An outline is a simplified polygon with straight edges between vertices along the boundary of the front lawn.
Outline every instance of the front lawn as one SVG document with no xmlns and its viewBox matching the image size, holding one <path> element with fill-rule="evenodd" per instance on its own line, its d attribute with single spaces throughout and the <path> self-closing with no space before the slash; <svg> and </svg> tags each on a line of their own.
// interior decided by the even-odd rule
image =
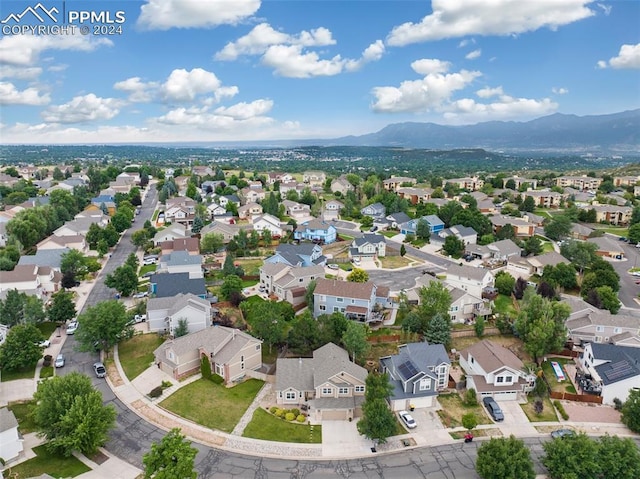
<svg viewBox="0 0 640 479">
<path fill-rule="evenodd" d="M 606 233 L 623 237 L 628 237 L 628 228 L 624 227 L 609 226 L 601 227 L 603 225 L 589 225 L 594 228 L 598 231 L 602 231 Z"/>
<path fill-rule="evenodd" d="M 558 421 L 555 409 L 548 397 L 543 398 L 543 411 L 539 416 L 534 410 L 534 406 L 535 398 L 528 397 L 528 403 L 520 405 L 528 418 L 530 422 L 547 422 Z"/>
<path fill-rule="evenodd" d="M 156 270 L 156 266 L 158 265 L 152 264 L 148 265 L 142 265 L 139 271 L 138 276 L 142 277 L 145 274 L 149 272 L 155 272 Z"/>
<path fill-rule="evenodd" d="M 444 426 L 453 428 L 462 426 L 462 416 L 466 414 L 473 413 L 476 418 L 478 425 L 488 424 L 492 424 L 481 405 L 477 404 L 473 406 L 467 406 L 463 404 L 461 396 L 456 393 L 442 394 L 438 396 L 438 401 L 443 408 L 437 412 Z"/>
<path fill-rule="evenodd" d="M 251 421 L 246 427 L 243 433 L 243 437 L 279 442 L 304 443 L 322 443 L 322 430 L 320 425 L 311 426 L 305 423 L 291 422 L 277 417 L 262 409 L 258 408 L 254 413 Z"/>
<path fill-rule="evenodd" d="M 382 268 L 395 269 L 400 268 L 408 266 L 412 261 L 406 257 L 398 256 L 387 256 L 379 258 Z"/>
<path fill-rule="evenodd" d="M 43 379 L 51 377 L 54 375 L 54 370 L 53 366 L 43 366 L 40 371 L 40 379 Z"/>
<path fill-rule="evenodd" d="M 36 404 L 35 399 L 30 401 L 25 401 L 9 403 L 8 407 L 14 414 L 18 423 L 19 430 L 22 435 L 37 431 L 38 430 L 35 422 L 31 414 Z"/>
<path fill-rule="evenodd" d="M 56 454 L 49 453 L 43 444 L 32 449 L 36 453 L 36 457 L 10 468 L 6 472 L 6 476 L 17 479 L 36 477 L 46 474 L 56 478 L 64 478 L 75 477 L 91 470 L 91 469 L 73 456 L 66 458 Z"/>
<path fill-rule="evenodd" d="M 227 388 L 223 385 L 218 385 L 207 379 L 199 379 L 181 388 L 159 404 L 173 413 L 207 427 L 225 432 L 230 434 L 263 385 L 263 381 L 250 379 L 231 388 Z"/>
<path fill-rule="evenodd" d="M 36 327 L 40 330 L 44 337 L 48 339 L 55 331 L 58 326 L 58 323 L 53 322 L 49 321 L 45 321 L 45 322 L 38 323 L 37 322 Z"/>
<path fill-rule="evenodd" d="M 34 365 L 28 367 L 16 370 L 8 371 L 10 370 L 2 370 L 0 376 L 1 382 L 6 382 L 19 379 L 33 379 L 35 374 L 36 364 L 32 364 Z"/>
<path fill-rule="evenodd" d="M 139 334 L 118 344 L 118 350 L 120 362 L 127 378 L 132 380 L 139 375 L 151 365 L 154 360 L 153 351 L 163 343 L 163 338 L 156 334 Z"/>
</svg>

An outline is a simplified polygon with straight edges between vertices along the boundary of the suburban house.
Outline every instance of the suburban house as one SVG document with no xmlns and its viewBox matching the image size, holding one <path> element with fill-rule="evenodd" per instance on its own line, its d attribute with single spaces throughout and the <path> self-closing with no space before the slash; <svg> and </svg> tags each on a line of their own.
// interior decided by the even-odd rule
<svg viewBox="0 0 640 479">
<path fill-rule="evenodd" d="M 386 214 L 386 209 L 383 204 L 378 202 L 368 205 L 361 209 L 361 213 L 363 216 L 367 216 L 371 217 L 375 220 L 382 220 Z"/>
<path fill-rule="evenodd" d="M 267 294 L 276 296 L 279 300 L 288 302 L 294 306 L 294 307 L 304 302 L 307 288 L 310 283 L 318 278 L 324 277 L 324 267 L 320 265 L 304 266 L 290 266 L 284 263 L 264 263 L 260 270 L 260 285 L 264 285 Z"/>
<path fill-rule="evenodd" d="M 394 229 L 398 229 L 400 224 L 408 222 L 412 218 L 403 212 L 398 212 L 386 216 L 385 218 L 387 221 L 389 226 Z"/>
<path fill-rule="evenodd" d="M 604 404 L 613 405 L 615 397 L 624 403 L 628 399 L 630 390 L 640 388 L 640 348 L 606 344 L 589 343 L 585 347 L 584 351 L 579 358 L 579 364 L 584 372 L 591 375 L 595 383 L 601 385 L 601 394 Z"/>
<path fill-rule="evenodd" d="M 471 244 L 466 245 L 465 249 L 465 253 L 471 255 L 475 258 L 486 260 L 491 259 L 501 261 L 506 261 L 512 258 L 519 258 L 522 251 L 520 247 L 510 239 L 506 239 L 485 245 Z"/>
<path fill-rule="evenodd" d="M 600 223 L 605 222 L 614 225 L 628 225 L 631 219 L 633 209 L 628 206 L 602 205 L 595 205 L 592 207 L 596 212 L 596 222 Z"/>
<path fill-rule="evenodd" d="M 310 185 L 323 186 L 326 181 L 326 173 L 321 171 L 304 171 L 303 174 L 303 182 Z"/>
<path fill-rule="evenodd" d="M 340 192 L 343 196 L 347 194 L 348 190 L 349 191 L 355 190 L 354 189 L 353 185 L 348 181 L 344 175 L 343 175 L 331 181 L 331 190 L 333 193 Z"/>
<path fill-rule="evenodd" d="M 559 186 L 563 188 L 568 187 L 574 188 L 578 190 L 597 190 L 602 182 L 602 178 L 597 178 L 585 176 L 563 176 L 555 178 L 556 186 Z"/>
<path fill-rule="evenodd" d="M 298 226 L 294 233 L 294 238 L 298 240 L 305 240 L 327 244 L 335 242 L 337 237 L 337 229 L 331 224 L 318 219 L 314 219 Z"/>
<path fill-rule="evenodd" d="M 317 278 L 314 293 L 314 309 L 313 314 L 315 318 L 323 314 L 331 314 L 335 312 L 341 312 L 349 319 L 365 322 L 380 321 L 382 317 L 381 309 L 388 305 L 388 288 L 380 287 L 371 282 L 361 283 L 331 280 L 323 278 Z"/>
<path fill-rule="evenodd" d="M 444 229 L 445 225 L 436 215 L 427 215 L 420 218 L 412 219 L 400 225 L 399 226 L 401 234 L 409 235 L 408 234 L 416 235 L 418 223 L 421 219 L 422 220 L 426 221 L 429 227 L 430 234 L 437 234 Z"/>
<path fill-rule="evenodd" d="M 39 297 L 44 293 L 38 273 L 38 266 L 34 265 L 16 265 L 12 271 L 3 271 L 0 277 L 0 292 L 14 289 L 21 292 Z"/>
<path fill-rule="evenodd" d="M 156 246 L 164 242 L 188 237 L 187 228 L 185 225 L 179 224 L 173 224 L 162 230 L 157 232 L 154 236 L 153 241 Z"/>
<path fill-rule="evenodd" d="M 38 250 L 35 255 L 25 255 L 21 256 L 18 262 L 18 265 L 28 265 L 45 266 L 53 268 L 55 270 L 60 271 L 62 256 L 71 250 L 68 248 L 60 248 L 56 249 L 50 249 Z"/>
<path fill-rule="evenodd" d="M 333 199 L 326 202 L 324 206 L 325 211 L 330 212 L 334 212 L 338 213 L 344 206 L 345 205 L 341 202 L 337 200 Z"/>
<path fill-rule="evenodd" d="M 238 217 L 241 219 L 249 219 L 255 216 L 259 216 L 263 213 L 263 209 L 261 205 L 257 203 L 251 202 L 246 204 L 239 207 L 238 210 Z"/>
<path fill-rule="evenodd" d="M 636 347 L 640 347 L 640 322 L 637 317 L 620 314 L 612 315 L 609 311 L 597 309 L 591 305 L 591 309 L 585 310 L 572 314 L 565 322 L 570 340 L 577 344 L 583 344 L 591 342 L 596 343 L 608 343 L 623 346 Z"/>
<path fill-rule="evenodd" d="M 220 326 L 214 326 L 165 342 L 154 351 L 155 361 L 159 368 L 171 375 L 178 380 L 200 370 L 202 358 L 206 357 L 209 361 L 212 373 L 222 376 L 226 385 L 231 385 L 262 366 L 262 341 L 251 336 L 237 329 Z"/>
<path fill-rule="evenodd" d="M 447 237 L 452 235 L 459 239 L 466 245 L 472 244 L 476 244 L 477 240 L 477 232 L 471 227 L 466 227 L 462 225 L 456 225 L 446 228 L 438 232 L 438 236 L 444 240 Z"/>
<path fill-rule="evenodd" d="M 547 265 L 554 266 L 558 264 L 570 264 L 570 261 L 565 258 L 561 254 L 554 251 L 551 251 L 538 256 L 524 257 L 514 257 L 509 259 L 508 270 L 516 275 L 516 278 L 519 275 L 526 279 L 534 274 L 541 275 Z"/>
<path fill-rule="evenodd" d="M 484 185 L 484 180 L 478 177 L 464 177 L 462 178 L 454 178 L 445 180 L 446 183 L 456 185 L 458 188 L 471 191 L 480 190 Z"/>
<path fill-rule="evenodd" d="M 523 238 L 527 238 L 533 236 L 535 232 L 536 225 L 529 222 L 523 219 L 508 216 L 497 215 L 490 217 L 494 233 L 498 233 L 505 225 L 512 225 L 516 237 Z"/>
<path fill-rule="evenodd" d="M 524 197 L 530 197 L 534 200 L 536 207 L 552 208 L 556 208 L 560 207 L 562 200 L 567 196 L 553 191 L 545 191 L 537 190 L 535 191 L 529 191 L 523 194 Z"/>
<path fill-rule="evenodd" d="M 224 215 L 226 212 L 226 208 L 214 202 L 211 202 L 207 207 L 207 211 L 209 214 L 210 218 L 214 218 L 215 216 Z"/>
<path fill-rule="evenodd" d="M 413 205 L 420 203 L 427 203 L 431 199 L 432 189 L 428 188 L 402 187 L 398 187 L 396 190 L 396 194 L 401 198 L 405 199 Z"/>
<path fill-rule="evenodd" d="M 155 295 L 156 298 L 173 297 L 179 294 L 192 294 L 204 299 L 207 294 L 204 277 L 189 279 L 189 273 L 165 273 L 155 274 L 150 277 L 149 293 Z"/>
<path fill-rule="evenodd" d="M 272 237 L 283 237 L 285 230 L 282 228 L 280 220 L 276 217 L 272 215 L 266 213 L 261 215 L 254 218 L 252 222 L 254 230 L 260 232 L 266 230 L 270 231 Z"/>
<path fill-rule="evenodd" d="M 181 319 L 186 319 L 188 327 L 189 333 L 193 333 L 209 327 L 211 323 L 211 305 L 208 301 L 190 293 L 185 294 L 179 294 L 174 297 L 154 298 L 150 298 L 147 303 L 147 324 L 150 332 L 165 332 L 172 336 Z"/>
<path fill-rule="evenodd" d="M 96 197 L 95 197 L 90 200 L 90 204 L 98 208 L 108 215 L 113 216 L 116 211 L 116 205 L 113 195 L 104 195 L 102 194 Z"/>
<path fill-rule="evenodd" d="M 446 272 L 446 283 L 452 286 L 463 290 L 478 298 L 482 298 L 483 294 L 486 290 L 494 287 L 494 275 L 490 270 L 462 265 L 453 264 L 449 266 Z"/>
<path fill-rule="evenodd" d="M 270 186 L 271 185 L 277 182 L 283 182 L 292 181 L 293 179 L 292 175 L 288 173 L 284 172 L 269 172 L 267 175 L 267 182 Z"/>
<path fill-rule="evenodd" d="M 535 374 L 525 371 L 524 363 L 511 351 L 505 347 L 489 340 L 483 340 L 476 343 L 460 352 L 460 365 L 466 375 L 466 389 L 476 389 L 479 399 L 490 395 L 497 400 L 515 400 L 520 399 L 528 392 L 533 389 L 536 378 Z"/>
<path fill-rule="evenodd" d="M 316 422 L 331 420 L 350 420 L 362 415 L 361 407 L 364 400 L 365 385 L 367 370 L 351 361 L 347 352 L 333 343 L 329 343 L 314 351 L 312 358 L 278 358 L 276 364 L 276 379 L 275 390 L 277 403 L 288 406 L 305 405 L 310 406 L 309 415 Z"/>
<path fill-rule="evenodd" d="M 171 274 L 176 273 L 188 273 L 190 279 L 203 278 L 204 276 L 202 269 L 202 256 L 198 254 L 191 254 L 184 250 L 179 251 L 175 251 L 171 253 L 163 255 L 160 259 L 158 268 L 158 272 L 166 272 Z"/>
<path fill-rule="evenodd" d="M 100 211 L 100 214 L 95 216 L 84 216 L 76 215 L 75 220 L 68 221 L 53 232 L 54 236 L 76 236 L 81 235 L 86 236 L 90 227 L 94 223 L 101 227 L 105 227 L 109 222 L 109 217 Z"/>
<path fill-rule="evenodd" d="M 161 254 L 165 255 L 180 251 L 184 251 L 191 255 L 198 255 L 200 252 L 200 246 L 199 241 L 197 237 L 189 237 L 187 238 L 178 238 L 173 240 L 165 241 L 159 244 L 159 246 L 161 249 Z"/>
<path fill-rule="evenodd" d="M 397 411 L 409 409 L 430 407 L 434 405 L 433 398 L 441 391 L 447 388 L 451 362 L 443 345 L 422 342 L 402 345 L 398 346 L 398 354 L 380 358 L 381 373 L 388 373 L 393 389 L 389 401 L 392 410 Z"/>
<path fill-rule="evenodd" d="M 64 249 L 68 248 L 71 249 L 75 249 L 84 253 L 88 253 L 88 247 L 84 235 L 78 235 L 60 236 L 51 235 L 41 241 L 36 245 L 37 251 Z"/>
<path fill-rule="evenodd" d="M 200 236 L 203 237 L 206 235 L 211 233 L 221 235 L 223 240 L 223 243 L 227 244 L 231 240 L 238 234 L 241 229 L 250 230 L 248 229 L 252 229 L 246 225 L 229 224 L 215 220 L 213 222 L 203 228 L 200 232 Z"/>
<path fill-rule="evenodd" d="M 285 208 L 285 214 L 290 217 L 297 221 L 307 220 L 312 217 L 310 207 L 309 205 L 303 204 L 298 202 L 284 199 L 286 200 L 281 201 Z"/>
<path fill-rule="evenodd" d="M 391 178 L 383 180 L 383 187 L 388 191 L 392 192 L 396 192 L 398 188 L 399 188 L 405 184 L 415 185 L 418 181 L 414 178 L 397 176 L 392 176 Z"/>
<path fill-rule="evenodd" d="M 595 253 L 600 256 L 620 260 L 625 259 L 625 252 L 619 241 L 614 239 L 610 236 L 604 235 L 606 236 L 590 238 L 586 241 L 595 244 L 597 248 Z"/>
<path fill-rule="evenodd" d="M 365 234 L 360 237 L 354 238 L 349 249 L 349 259 L 375 259 L 379 257 L 384 257 L 386 254 L 386 240 L 385 236 L 378 234 Z"/>
<path fill-rule="evenodd" d="M 13 412 L 4 406 L 3 408 L 0 408 L 0 451 L 2 451 L 2 455 L 3 463 L 9 463 L 17 458 L 23 451 L 23 442 L 24 440 L 18 430 L 18 423 Z"/>
<path fill-rule="evenodd" d="M 241 199 L 244 204 L 257 203 L 264 200 L 266 197 L 265 191 L 261 188 L 256 188 L 244 187 L 240 192 Z"/>
<path fill-rule="evenodd" d="M 298 245 L 285 243 L 282 243 L 277 246 L 275 253 L 271 256 L 265 259 L 264 263 L 283 263 L 289 266 L 310 266 L 318 264 L 325 264 L 327 258 L 322 255 L 322 246 L 310 243 L 302 243 Z"/>
<path fill-rule="evenodd" d="M 584 240 L 588 239 L 595 230 L 587 226 L 581 224 L 577 224 L 573 223 L 571 228 L 570 237 L 577 240 Z"/>
</svg>

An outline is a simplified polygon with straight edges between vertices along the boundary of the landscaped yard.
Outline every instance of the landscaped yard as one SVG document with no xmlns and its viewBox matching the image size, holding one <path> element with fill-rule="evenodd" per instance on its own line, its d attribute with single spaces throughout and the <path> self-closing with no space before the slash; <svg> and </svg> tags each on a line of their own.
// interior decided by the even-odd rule
<svg viewBox="0 0 640 479">
<path fill-rule="evenodd" d="M 236 425 L 263 385 L 263 382 L 255 379 L 250 379 L 231 388 L 215 384 L 211 381 L 206 379 L 200 379 L 181 388 L 169 397 L 160 403 L 161 406 L 178 415 L 207 427 L 230 433 Z"/>
<path fill-rule="evenodd" d="M 481 339 L 487 339 L 493 342 L 501 345 L 509 349 L 526 364 L 533 362 L 531 358 L 524 350 L 522 341 L 514 336 L 510 335 L 497 335 L 484 337 Z M 474 336 L 469 337 L 452 338 L 452 347 L 459 351 L 464 349 L 481 340 Z"/>
<path fill-rule="evenodd" d="M 280 442 L 307 443 L 322 443 L 322 430 L 320 425 L 311 426 L 305 423 L 290 422 L 277 417 L 262 409 L 256 409 L 254 413 L 251 421 L 246 427 L 243 433 L 243 437 L 245 437 Z"/>
<path fill-rule="evenodd" d="M 543 400 L 543 405 L 544 405 L 542 413 L 539 415 L 535 413 L 534 406 L 535 398 L 529 397 L 527 404 L 522 404 L 521 406 L 526 415 L 531 422 L 549 422 L 558 420 L 555 409 L 552 404 L 549 398 L 545 397 Z"/>
<path fill-rule="evenodd" d="M 75 477 L 91 470 L 90 468 L 73 456 L 66 458 L 58 454 L 49 453 L 43 444 L 32 449 L 36 453 L 36 457 L 28 460 L 5 471 L 6 477 L 20 479 L 34 477 L 38 477 L 45 473 L 57 478 L 64 478 Z"/>
<path fill-rule="evenodd" d="M 393 269 L 400 268 L 408 266 L 411 262 L 410 258 L 399 256 L 386 256 L 379 259 L 383 268 Z"/>
<path fill-rule="evenodd" d="M 575 393 L 575 389 L 568 375 L 564 365 L 572 360 L 565 358 L 560 358 L 554 357 L 542 363 L 542 368 L 549 385 L 553 391 Z M 559 381 L 551 365 L 551 361 L 558 362 L 562 366 L 564 375 L 567 378 L 563 381 Z"/>
<path fill-rule="evenodd" d="M 516 312 L 513 306 L 513 302 L 511 297 L 503 294 L 499 294 L 494 300 L 494 312 L 510 317 L 515 317 Z"/>
<path fill-rule="evenodd" d="M 141 267 L 138 274 L 140 277 L 144 275 L 145 273 L 157 271 L 156 270 L 157 265 L 153 264 L 149 264 L 151 265 L 145 265 L 141 266 Z"/>
<path fill-rule="evenodd" d="M 264 262 L 262 259 L 235 259 L 233 263 L 243 268 L 245 275 L 251 276 L 255 275 L 259 275 L 260 273 L 259 271 Z"/>
<path fill-rule="evenodd" d="M 609 233 L 615 235 L 624 237 L 628 237 L 628 228 L 624 227 L 608 226 L 602 227 L 602 225 L 589 225 L 599 231 L 604 231 L 605 233 Z"/>
<path fill-rule="evenodd" d="M 18 427 L 21 434 L 25 434 L 37 431 L 37 428 L 35 422 L 31 414 L 35 405 L 35 399 L 30 401 L 18 402 L 9 403 L 8 407 L 14 414 L 18 423 Z"/>
<path fill-rule="evenodd" d="M 473 406 L 467 406 L 463 404 L 461 396 L 455 392 L 450 394 L 442 394 L 438 396 L 438 401 L 441 405 L 442 409 L 438 410 L 438 414 L 444 426 L 452 428 L 462 426 L 462 416 L 471 413 L 475 415 L 478 425 L 488 424 L 492 424 L 481 405 L 477 404 Z"/>
<path fill-rule="evenodd" d="M 125 373 L 128 379 L 132 380 L 149 367 L 154 361 L 153 351 L 162 344 L 164 340 L 158 334 L 139 334 L 134 336 L 130 339 L 119 343 L 118 350 L 120 362 Z"/>
<path fill-rule="evenodd" d="M 45 322 L 38 323 L 37 322 L 36 327 L 40 330 L 44 337 L 48 339 L 55 331 L 58 326 L 58 324 L 54 322 L 49 321 L 45 321 Z"/>
<path fill-rule="evenodd" d="M 3 370 L 0 376 L 1 382 L 6 382 L 19 379 L 33 379 L 35 374 L 36 363 L 31 366 L 26 368 L 12 371 L 7 370 Z"/>
</svg>

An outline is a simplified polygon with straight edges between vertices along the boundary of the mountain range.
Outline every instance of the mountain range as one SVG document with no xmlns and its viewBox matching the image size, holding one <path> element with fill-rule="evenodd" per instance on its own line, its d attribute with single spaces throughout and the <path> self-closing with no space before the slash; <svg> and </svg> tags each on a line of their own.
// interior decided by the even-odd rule
<svg viewBox="0 0 640 479">
<path fill-rule="evenodd" d="M 409 122 L 390 124 L 377 132 L 358 136 L 349 136 L 328 140 L 309 140 L 306 144 L 313 143 L 317 145 L 374 146 L 439 149 L 470 148 L 483 148 L 488 150 L 519 151 L 561 151 L 601 153 L 640 153 L 640 109 L 611 114 L 586 116 L 569 115 L 557 113 L 526 122 L 504 121 L 493 121 L 461 126 L 449 126 L 432 123 Z"/>
</svg>

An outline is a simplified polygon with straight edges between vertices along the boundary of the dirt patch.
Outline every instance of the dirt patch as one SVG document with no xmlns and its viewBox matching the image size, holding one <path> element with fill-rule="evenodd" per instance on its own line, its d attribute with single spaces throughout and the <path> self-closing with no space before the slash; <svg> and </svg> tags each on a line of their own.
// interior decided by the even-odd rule
<svg viewBox="0 0 640 479">
<path fill-rule="evenodd" d="M 523 343 L 520 339 L 513 336 L 501 335 L 494 335 L 490 336 L 486 336 L 482 338 L 478 338 L 474 336 L 455 338 L 452 339 L 453 346 L 458 352 L 478 342 L 482 339 L 486 339 L 503 346 L 511 351 L 520 359 L 525 363 L 530 363 L 533 361 L 530 355 L 524 351 Z"/>
<path fill-rule="evenodd" d="M 97 451 L 97 452 L 90 456 L 89 457 L 90 460 L 99 465 L 103 464 L 105 462 L 109 459 L 109 457 L 100 451 Z"/>
<path fill-rule="evenodd" d="M 124 385 L 124 381 L 120 375 L 116 366 L 112 358 L 105 361 L 105 366 L 107 370 L 107 374 L 114 387 L 118 387 Z"/>
<path fill-rule="evenodd" d="M 620 412 L 609 406 L 590 403 L 588 404 L 584 404 L 571 401 L 561 401 L 562 404 L 569 416 L 569 421 L 582 422 L 617 423 L 621 423 L 620 416 L 621 418 Z"/>
</svg>

